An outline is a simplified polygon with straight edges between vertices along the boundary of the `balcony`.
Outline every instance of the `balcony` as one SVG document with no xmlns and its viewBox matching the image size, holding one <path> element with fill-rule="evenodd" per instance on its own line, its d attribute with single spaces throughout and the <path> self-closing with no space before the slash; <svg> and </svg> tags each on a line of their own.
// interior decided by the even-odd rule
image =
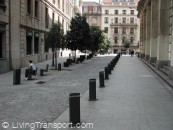
<svg viewBox="0 0 173 130">
<path fill-rule="evenodd" d="M 131 26 L 135 27 L 138 26 L 137 23 L 111 23 L 110 26 L 121 26 L 122 27 Z"/>
</svg>

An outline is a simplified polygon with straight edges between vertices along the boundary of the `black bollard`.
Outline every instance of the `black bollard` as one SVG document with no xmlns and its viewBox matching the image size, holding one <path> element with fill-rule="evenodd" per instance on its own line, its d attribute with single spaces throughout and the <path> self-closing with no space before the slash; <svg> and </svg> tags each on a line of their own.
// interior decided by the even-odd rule
<svg viewBox="0 0 173 130">
<path fill-rule="evenodd" d="M 102 71 L 100 72 L 99 73 L 99 77 L 100 87 L 105 87 L 104 82 L 104 72 Z"/>
<path fill-rule="evenodd" d="M 89 79 L 89 101 L 95 101 L 96 99 L 96 79 Z"/>
<path fill-rule="evenodd" d="M 77 125 L 75 124 L 80 123 L 80 93 L 71 93 L 69 96 L 69 122 L 73 124 L 71 125 Z"/>
<path fill-rule="evenodd" d="M 14 69 L 13 74 L 13 85 L 17 85 L 21 83 L 21 69 Z"/>
<path fill-rule="evenodd" d="M 112 65 L 108 64 L 108 74 L 111 74 L 111 66 Z"/>
<path fill-rule="evenodd" d="M 61 63 L 59 63 L 58 66 L 58 71 L 61 71 Z"/>
<path fill-rule="evenodd" d="M 105 80 L 108 80 L 109 78 L 108 67 L 105 67 Z"/>
</svg>

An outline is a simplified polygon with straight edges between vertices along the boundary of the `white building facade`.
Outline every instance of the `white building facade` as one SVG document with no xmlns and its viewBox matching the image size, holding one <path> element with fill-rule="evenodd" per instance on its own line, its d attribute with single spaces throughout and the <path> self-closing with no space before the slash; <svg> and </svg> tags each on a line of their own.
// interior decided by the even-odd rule
<svg viewBox="0 0 173 130">
<path fill-rule="evenodd" d="M 137 13 L 138 13 L 136 9 L 138 1 L 139 0 L 120 0 L 122 1 L 114 0 L 103 0 L 102 7 L 102 15 L 101 22 L 102 20 L 101 27 L 107 33 L 111 40 L 112 50 L 114 52 L 118 51 L 116 50 L 121 50 L 125 49 L 123 43 L 126 41 L 130 43 L 131 49 L 136 49 L 138 45 L 139 39 L 139 29 L 140 31 L 139 23 L 140 23 L 138 18 L 137 17 Z"/>
</svg>

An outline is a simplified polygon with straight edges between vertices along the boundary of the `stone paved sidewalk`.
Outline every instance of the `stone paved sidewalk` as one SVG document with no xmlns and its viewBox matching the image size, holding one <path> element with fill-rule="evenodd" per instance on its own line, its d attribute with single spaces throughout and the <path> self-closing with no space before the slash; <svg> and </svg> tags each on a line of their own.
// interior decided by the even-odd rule
<svg viewBox="0 0 173 130">
<path fill-rule="evenodd" d="M 85 128 L 85 130 L 147 130 L 173 130 L 173 93 L 171 88 L 166 84 L 152 71 L 139 59 L 137 57 L 123 56 L 120 59 L 108 81 L 105 82 L 106 86 L 105 88 L 99 88 L 97 83 L 97 101 L 88 101 L 88 90 L 81 98 L 81 123 L 93 123 L 94 128 Z M 59 116 L 53 123 L 69 123 L 69 108 L 64 113 Z M 73 130 L 82 130 L 82 128 L 73 128 Z M 60 130 L 70 130 L 70 127 L 65 129 L 57 129 Z M 49 130 L 55 130 L 53 129 L 46 129 Z"/>
</svg>

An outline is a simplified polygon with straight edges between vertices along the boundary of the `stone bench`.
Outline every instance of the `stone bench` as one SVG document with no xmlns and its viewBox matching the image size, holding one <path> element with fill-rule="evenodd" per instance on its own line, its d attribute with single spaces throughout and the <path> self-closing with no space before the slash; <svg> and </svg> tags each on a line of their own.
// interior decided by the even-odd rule
<svg viewBox="0 0 173 130">
<path fill-rule="evenodd" d="M 47 69 L 40 69 L 40 76 L 44 76 L 44 72 L 48 72 L 49 66 L 47 63 L 46 68 Z"/>
</svg>

